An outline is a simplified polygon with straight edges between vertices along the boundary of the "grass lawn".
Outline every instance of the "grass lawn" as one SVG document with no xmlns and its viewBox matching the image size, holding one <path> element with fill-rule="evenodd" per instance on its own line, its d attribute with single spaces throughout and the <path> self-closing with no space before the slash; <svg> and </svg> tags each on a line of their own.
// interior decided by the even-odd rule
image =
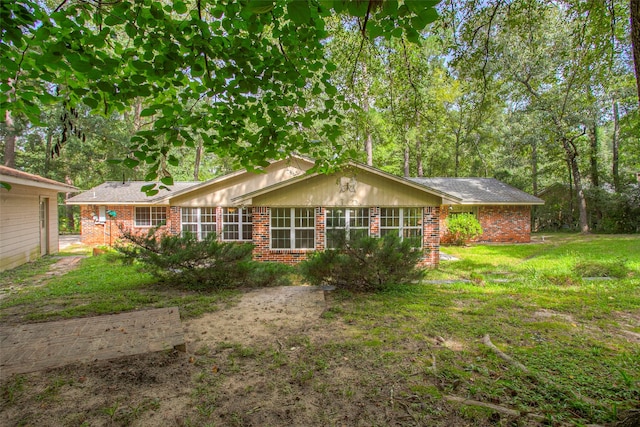
<svg viewBox="0 0 640 427">
<path fill-rule="evenodd" d="M 292 396 L 305 402 L 305 425 L 523 425 L 602 424 L 614 421 L 622 411 L 639 406 L 640 396 L 640 236 L 570 235 L 546 235 L 543 243 L 519 245 L 483 245 L 441 248 L 460 260 L 442 262 L 439 269 L 428 272 L 423 283 L 390 285 L 384 292 L 370 295 L 333 292 L 314 336 L 304 330 L 293 336 L 275 337 L 270 343 L 248 345 L 239 336 L 213 349 L 197 349 L 192 356 L 194 375 L 191 413 L 185 415 L 184 425 L 214 425 L 227 400 L 233 400 L 236 409 L 221 425 L 256 425 L 255 417 L 275 394 Z M 155 286 L 153 278 L 115 261 L 111 255 L 84 259 L 80 268 L 45 284 L 9 295 L 0 302 L 0 321 L 37 321 L 176 305 L 186 319 L 232 304 L 238 292 L 199 292 Z M 256 391 L 249 386 L 229 392 L 228 381 L 246 384 L 258 376 L 263 385 Z M 0 284 L 27 279 L 20 270 L 0 275 Z M 505 408 L 519 412 L 523 417 L 515 421 L 500 411 Z M 15 384 L 3 385 L 3 400 Z M 488 335 L 497 350 L 482 341 Z M 303 421 L 293 418 L 289 423 L 298 426 Z M 272 409 L 282 409 L 281 400 Z"/>
</svg>

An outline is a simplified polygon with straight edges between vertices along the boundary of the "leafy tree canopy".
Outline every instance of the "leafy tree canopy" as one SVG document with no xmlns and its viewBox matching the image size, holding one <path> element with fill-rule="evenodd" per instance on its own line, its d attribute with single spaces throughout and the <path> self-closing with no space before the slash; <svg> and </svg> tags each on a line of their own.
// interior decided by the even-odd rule
<svg viewBox="0 0 640 427">
<path fill-rule="evenodd" d="M 194 146 L 196 140 L 203 139 L 205 149 L 237 158 L 248 169 L 265 165 L 267 160 L 281 158 L 294 151 L 328 160 L 318 168 L 325 168 L 344 151 L 338 142 L 343 104 L 347 102 L 330 79 L 336 67 L 324 54 L 329 35 L 324 24 L 331 15 L 340 14 L 352 17 L 359 26 L 362 36 L 372 39 L 405 37 L 408 41 L 418 41 L 421 30 L 438 17 L 434 7 L 439 0 L 368 0 L 356 1 L 334 0 L 105 0 L 62 0 L 55 5 L 39 0 L 0 2 L 1 39 L 0 44 L 0 113 L 23 117 L 38 125 L 44 105 L 58 103 L 73 107 L 83 103 L 95 113 L 106 115 L 129 110 L 135 102 L 144 105 L 139 114 L 146 122 L 131 140 L 130 153 L 122 153 L 128 167 L 147 165 L 149 172 L 145 179 L 171 184 L 171 176 L 165 176 L 163 165 L 180 162 L 172 153 L 172 147 Z M 307 106 L 310 95 L 323 102 Z"/>
</svg>

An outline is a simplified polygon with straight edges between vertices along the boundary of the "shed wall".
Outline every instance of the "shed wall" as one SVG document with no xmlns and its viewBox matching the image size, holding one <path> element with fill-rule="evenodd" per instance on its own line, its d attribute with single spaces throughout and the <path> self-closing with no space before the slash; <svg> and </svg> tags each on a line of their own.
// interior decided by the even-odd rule
<svg viewBox="0 0 640 427">
<path fill-rule="evenodd" d="M 0 271 L 16 267 L 27 262 L 32 261 L 40 257 L 41 250 L 40 245 L 40 225 L 39 204 L 41 198 L 48 198 L 48 225 L 49 229 L 48 250 L 50 254 L 58 252 L 58 228 L 57 191 L 15 184 L 10 190 L 0 189 Z"/>
</svg>

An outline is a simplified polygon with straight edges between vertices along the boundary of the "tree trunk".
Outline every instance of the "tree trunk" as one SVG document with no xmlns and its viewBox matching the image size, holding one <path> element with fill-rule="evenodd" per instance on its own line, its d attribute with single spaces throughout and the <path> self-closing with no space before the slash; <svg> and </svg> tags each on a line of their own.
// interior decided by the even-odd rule
<svg viewBox="0 0 640 427">
<path fill-rule="evenodd" d="M 455 160 L 454 173 L 454 177 L 458 177 L 459 176 L 459 172 L 460 144 L 460 138 L 459 134 L 456 134 L 455 143 Z"/>
<path fill-rule="evenodd" d="M 423 177 L 424 175 L 423 161 L 422 142 L 420 133 L 418 132 L 415 145 L 416 151 L 417 173 L 417 177 Z M 420 123 L 418 114 L 416 112 L 416 128 L 419 128 Z"/>
<path fill-rule="evenodd" d="M 365 141 L 365 150 L 367 158 L 367 165 L 369 166 L 373 166 L 373 148 L 372 135 L 367 125 L 367 129 Z"/>
<path fill-rule="evenodd" d="M 405 144 L 404 155 L 404 177 L 407 178 L 410 176 L 410 152 L 408 144 Z"/>
<path fill-rule="evenodd" d="M 369 112 L 370 108 L 368 87 L 366 84 L 364 88 L 363 99 L 363 110 L 365 114 L 365 142 L 364 151 L 365 151 L 367 160 L 366 161 L 368 166 L 373 166 L 373 145 L 371 127 L 369 121 L 370 121 Z M 366 63 L 363 63 L 363 75 L 366 76 L 367 74 L 367 68 Z"/>
<path fill-rule="evenodd" d="M 10 111 L 6 109 L 5 114 L 5 119 L 6 131 L 4 153 L 4 166 L 15 168 L 15 142 L 16 138 L 15 133 L 15 127 L 13 119 Z"/>
<path fill-rule="evenodd" d="M 203 140 L 199 137 L 199 142 L 196 151 L 194 165 L 194 181 L 200 181 L 199 176 L 199 172 L 200 166 L 203 147 Z"/>
<path fill-rule="evenodd" d="M 579 214 L 579 226 L 582 233 L 589 233 L 589 227 L 587 213 L 586 197 L 585 197 L 581 182 L 581 177 L 578 162 L 578 155 L 577 151 L 570 140 L 566 138 L 562 138 L 562 143 L 566 153 L 568 163 L 570 165 L 577 198 Z"/>
<path fill-rule="evenodd" d="M 46 147 L 44 155 L 44 175 L 47 176 L 51 166 L 51 158 L 53 139 L 53 132 L 51 128 L 48 128 L 46 136 Z"/>
<path fill-rule="evenodd" d="M 76 228 L 75 225 L 74 206 L 65 203 L 65 212 L 67 220 L 67 227 L 68 231 L 75 231 Z M 69 185 L 74 185 L 72 179 L 67 175 L 65 178 L 65 182 Z M 67 199 L 71 197 L 71 193 L 66 193 L 65 198 Z"/>
<path fill-rule="evenodd" d="M 599 149 L 599 144 L 597 132 L 598 131 L 597 124 L 594 123 L 592 127 L 589 132 L 590 146 L 590 175 L 591 181 L 594 187 L 599 187 L 598 161 Z"/>
<path fill-rule="evenodd" d="M 538 161 L 537 142 L 533 140 L 532 147 L 531 159 L 532 173 L 532 186 L 533 194 L 537 196 L 538 194 Z"/>
<path fill-rule="evenodd" d="M 638 98 L 638 104 L 640 107 L 640 0 L 630 0 L 630 13 L 631 35 L 632 47 L 635 69 Z"/>
<path fill-rule="evenodd" d="M 613 101 L 613 112 L 614 126 L 612 138 L 612 171 L 614 188 L 616 193 L 620 193 L 621 190 L 621 186 L 619 174 L 619 152 L 618 154 L 620 129 L 619 116 L 618 103 L 615 98 Z"/>
</svg>

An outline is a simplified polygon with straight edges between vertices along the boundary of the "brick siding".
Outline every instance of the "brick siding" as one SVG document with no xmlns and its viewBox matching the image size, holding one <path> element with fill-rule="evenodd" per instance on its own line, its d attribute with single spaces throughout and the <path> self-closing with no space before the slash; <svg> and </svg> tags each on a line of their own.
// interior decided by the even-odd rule
<svg viewBox="0 0 640 427">
<path fill-rule="evenodd" d="M 89 245 L 112 245 L 122 238 L 119 227 L 146 234 L 150 227 L 134 227 L 134 206 L 107 206 L 106 210 L 113 210 L 117 213 L 115 219 L 107 218 L 106 223 L 98 223 L 93 220 L 93 215 L 98 212 L 98 206 L 86 205 L 81 207 L 82 223 L 82 242 Z M 270 208 L 266 207 L 247 208 L 252 212 L 253 234 L 253 259 L 259 261 L 268 261 L 295 264 L 305 260 L 314 250 L 304 249 L 284 249 L 272 250 L 270 244 Z M 420 265 L 426 267 L 436 267 L 439 261 L 440 207 L 425 207 L 423 211 L 423 248 L 425 255 Z M 315 250 L 324 250 L 326 237 L 326 209 L 322 207 L 315 207 L 315 237 L 316 245 Z M 181 231 L 181 218 L 180 207 L 167 207 L 167 224 L 159 230 L 176 235 Z M 369 209 L 370 227 L 370 236 L 379 236 L 380 222 L 380 207 L 373 207 Z M 217 235 L 222 236 L 222 207 L 217 207 L 216 211 Z"/>
<path fill-rule="evenodd" d="M 483 234 L 472 241 L 477 242 L 510 243 L 527 243 L 531 241 L 531 206 L 506 205 L 490 206 L 478 206 L 478 218 L 483 230 Z M 440 211 L 440 242 L 446 244 L 452 242 L 452 236 L 448 231 L 446 225 L 446 220 L 449 212 L 447 206 L 443 206 Z"/>
<path fill-rule="evenodd" d="M 104 223 L 97 222 L 92 218 L 99 213 L 99 206 L 95 205 L 83 205 L 81 208 L 81 242 L 88 245 L 113 245 L 122 239 L 121 227 L 126 230 L 132 230 L 137 233 L 146 234 L 151 227 L 136 227 L 134 223 L 135 207 L 130 205 L 106 205 L 106 211 L 113 211 L 117 214 L 114 219 L 107 215 Z M 159 232 L 165 232 L 173 234 L 180 234 L 180 207 L 168 207 L 166 225 L 160 227 Z"/>
</svg>

